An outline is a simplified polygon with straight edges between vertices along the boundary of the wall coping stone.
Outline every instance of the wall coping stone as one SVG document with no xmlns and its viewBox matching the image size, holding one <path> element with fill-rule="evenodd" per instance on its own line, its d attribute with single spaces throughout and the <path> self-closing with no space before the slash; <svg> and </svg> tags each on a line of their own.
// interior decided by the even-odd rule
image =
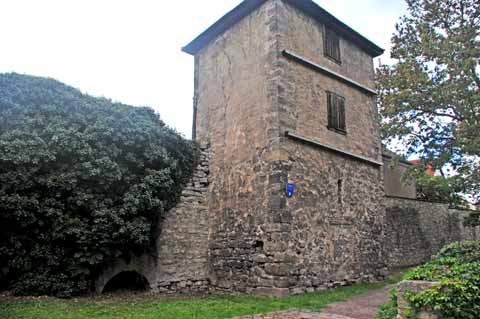
<svg viewBox="0 0 480 319">
<path fill-rule="evenodd" d="M 411 201 L 420 202 L 426 203 L 443 205 L 448 206 L 448 209 L 453 210 L 458 210 L 465 211 L 469 212 L 480 213 L 480 211 L 466 208 L 460 207 L 451 206 L 450 204 L 446 203 L 429 201 L 420 199 L 416 199 L 405 197 L 399 196 L 385 195 L 386 198 L 395 199 L 407 200 Z"/>
</svg>

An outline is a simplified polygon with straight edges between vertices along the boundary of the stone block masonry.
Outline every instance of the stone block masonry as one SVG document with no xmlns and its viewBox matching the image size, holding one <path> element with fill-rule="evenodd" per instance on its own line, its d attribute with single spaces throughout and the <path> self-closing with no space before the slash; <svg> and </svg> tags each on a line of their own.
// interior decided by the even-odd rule
<svg viewBox="0 0 480 319">
<path fill-rule="evenodd" d="M 209 144 L 201 144 L 199 162 L 191 179 L 186 186 L 176 207 L 168 212 L 163 219 L 159 221 L 160 232 L 156 241 L 156 253 L 151 255 L 144 255 L 138 258 L 134 257 L 128 262 L 120 260 L 104 271 L 102 275 L 96 280 L 96 292 L 101 293 L 107 282 L 122 271 L 135 271 L 146 277 L 152 291 L 164 294 L 173 294 L 207 292 L 210 288 L 208 258 L 208 203 L 209 171 Z"/>
<path fill-rule="evenodd" d="M 465 220 L 475 212 L 456 209 L 450 209 L 447 204 L 433 203 L 408 199 L 386 197 L 385 201 L 386 209 L 385 232 L 386 236 L 384 245 L 386 262 L 391 269 L 415 266 L 426 262 L 444 246 L 456 241 L 473 240 L 480 240 L 480 227 L 470 226 L 465 223 Z"/>
<path fill-rule="evenodd" d="M 99 278 L 97 290 L 101 291 L 106 282 L 121 270 L 136 270 L 146 277 L 153 291 L 164 293 L 219 292 L 235 292 L 281 296 L 317 291 L 358 282 L 379 280 L 385 277 L 388 269 L 421 263 L 444 244 L 456 239 L 472 238 L 475 232 L 467 234 L 454 212 L 440 206 L 385 199 L 384 180 L 377 108 L 375 101 L 373 58 L 384 51 L 308 0 L 246 0 L 183 49 L 195 56 L 194 138 L 203 145 L 202 158 L 192 180 L 184 191 L 179 205 L 165 216 L 156 244 L 157 254 L 134 259 L 129 263 L 120 260 Z M 326 30 L 337 34 L 336 50 L 341 60 L 329 57 L 324 47 Z M 295 185 L 294 197 L 286 197 L 287 182 Z M 344 103 L 332 102 L 332 93 Z"/>
<path fill-rule="evenodd" d="M 292 255 L 292 286 L 298 291 L 321 290 L 335 286 L 382 279 L 386 274 L 385 264 L 382 253 L 384 213 L 382 204 L 383 196 L 381 184 L 381 170 L 369 164 L 350 160 L 315 147 L 301 144 L 295 141 L 290 141 L 285 145 L 292 160 L 285 171 L 285 178 L 294 183 L 298 189 L 296 197 L 287 200 L 282 213 L 290 217 L 289 223 L 284 223 L 284 236 L 288 243 L 284 253 Z"/>
<path fill-rule="evenodd" d="M 161 233 L 157 240 L 157 262 L 154 269 L 155 275 L 155 282 L 152 289 L 161 293 L 189 293 L 204 292 L 209 289 L 208 244 L 208 198 L 209 176 L 209 144 L 201 144 L 199 162 L 191 180 L 183 191 L 178 205 L 166 215 L 165 219 L 161 223 Z"/>
<path fill-rule="evenodd" d="M 319 53 L 323 46 L 323 25 L 283 0 L 265 1 L 255 10 L 216 38 L 196 54 L 196 138 L 211 142 L 209 214 L 209 255 L 212 286 L 221 291 L 234 291 L 281 296 L 331 288 L 356 282 L 382 279 L 385 273 L 381 244 L 383 240 L 382 173 L 378 165 L 374 166 L 286 139 L 285 130 L 304 135 L 359 156 L 381 161 L 375 103 L 372 95 L 288 60 L 282 53 L 287 48 L 301 53 L 334 71 L 371 87 L 373 82 L 373 58 L 348 41 L 342 41 L 343 65 L 339 66 Z M 342 94 L 350 102 L 347 121 L 349 135 L 342 136 L 327 129 L 327 90 Z M 285 188 L 288 181 L 295 182 L 298 192 L 292 199 L 286 199 Z"/>
</svg>

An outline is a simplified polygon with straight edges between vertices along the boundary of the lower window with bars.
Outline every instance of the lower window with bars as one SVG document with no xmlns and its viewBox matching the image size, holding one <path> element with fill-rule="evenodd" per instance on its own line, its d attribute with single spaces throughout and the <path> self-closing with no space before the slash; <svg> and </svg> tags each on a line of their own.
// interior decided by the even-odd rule
<svg viewBox="0 0 480 319">
<path fill-rule="evenodd" d="M 346 134 L 347 132 L 346 124 L 345 107 L 345 98 L 342 97 L 332 92 L 327 91 L 327 96 L 328 118 L 328 129 L 329 129 L 341 134 Z"/>
</svg>

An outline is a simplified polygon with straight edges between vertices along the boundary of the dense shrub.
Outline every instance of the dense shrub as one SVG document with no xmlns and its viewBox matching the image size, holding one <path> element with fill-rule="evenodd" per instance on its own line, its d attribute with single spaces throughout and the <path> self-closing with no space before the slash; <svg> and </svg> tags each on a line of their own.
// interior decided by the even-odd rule
<svg viewBox="0 0 480 319">
<path fill-rule="evenodd" d="M 92 281 L 101 269 L 115 258 L 129 258 L 133 252 L 139 254 L 151 248 L 158 218 L 176 203 L 182 186 L 191 174 L 195 156 L 194 145 L 166 126 L 150 107 L 137 108 L 85 95 L 79 91 L 53 80 L 14 74 L 0 74 L 0 281 L 19 294 L 53 294 L 59 296 L 68 296 L 88 291 L 92 285 Z"/>
<path fill-rule="evenodd" d="M 468 241 L 449 245 L 442 249 L 432 261 L 422 266 L 413 269 L 406 274 L 404 280 L 422 280 L 440 282 L 438 286 L 416 295 L 408 294 L 406 296 L 416 310 L 423 308 L 432 310 L 442 315 L 443 318 L 469 319 L 480 318 L 480 241 Z M 388 318 L 395 319 L 395 314 L 392 302 L 382 308 L 378 318 L 386 319 Z M 386 315 L 386 311 L 390 311 L 390 317 Z"/>
<path fill-rule="evenodd" d="M 476 318 L 480 318 L 480 241 L 468 241 L 470 242 L 455 243 L 443 248 L 435 258 L 430 262 L 413 270 L 406 275 L 405 279 L 410 280 L 416 280 L 439 281 L 441 285 L 417 295 L 411 295 L 409 298 L 415 308 L 426 307 L 434 310 L 446 318 L 471 319 Z"/>
</svg>

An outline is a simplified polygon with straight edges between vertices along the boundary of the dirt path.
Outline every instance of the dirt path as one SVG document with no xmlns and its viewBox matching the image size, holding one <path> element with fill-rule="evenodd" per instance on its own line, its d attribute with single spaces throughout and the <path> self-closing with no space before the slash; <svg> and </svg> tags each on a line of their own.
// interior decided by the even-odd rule
<svg viewBox="0 0 480 319">
<path fill-rule="evenodd" d="M 238 318 L 236 319 L 374 319 L 378 306 L 387 302 L 389 297 L 389 292 L 394 286 L 388 286 L 378 290 L 374 290 L 344 302 L 336 303 L 330 305 L 323 309 L 322 313 L 316 313 L 296 311 L 292 311 L 278 312 L 261 315 L 249 316 Z"/>
<path fill-rule="evenodd" d="M 378 307 L 388 301 L 389 295 L 389 291 L 395 286 L 388 286 L 381 289 L 372 291 L 349 300 L 345 302 L 333 304 L 330 305 L 325 308 L 322 313 L 329 314 L 338 315 L 354 319 L 372 319 L 375 317 Z M 335 319 L 338 317 L 331 317 L 325 316 L 319 318 L 326 319 Z"/>
</svg>

